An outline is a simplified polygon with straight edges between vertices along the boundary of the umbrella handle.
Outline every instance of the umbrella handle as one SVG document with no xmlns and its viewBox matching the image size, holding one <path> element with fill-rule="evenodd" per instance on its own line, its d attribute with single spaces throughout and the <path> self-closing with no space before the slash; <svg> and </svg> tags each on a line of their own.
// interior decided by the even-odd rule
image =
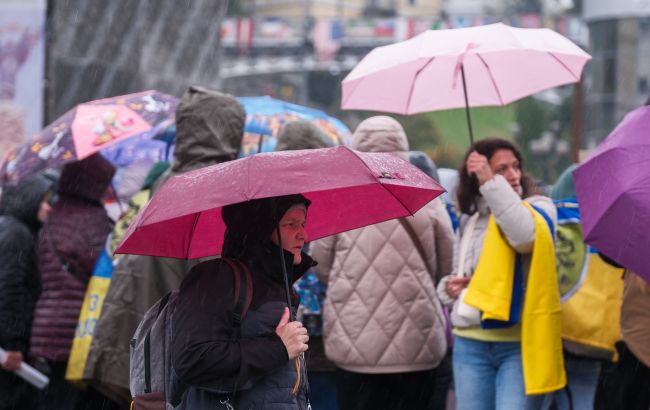
<svg viewBox="0 0 650 410">
<path fill-rule="evenodd" d="M 280 232 L 279 221 L 275 228 L 276 229 L 280 254 L 281 264 L 282 268 L 285 287 L 285 291 L 290 315 L 290 321 L 296 321 L 295 315 L 293 309 L 290 291 L 289 283 L 284 254 Z"/>
<path fill-rule="evenodd" d="M 466 116 L 468 125 L 470 141 L 470 145 L 474 145 L 473 131 L 469 107 L 467 89 L 464 68 L 464 66 L 461 62 L 460 68 L 464 95 L 465 105 Z"/>
</svg>

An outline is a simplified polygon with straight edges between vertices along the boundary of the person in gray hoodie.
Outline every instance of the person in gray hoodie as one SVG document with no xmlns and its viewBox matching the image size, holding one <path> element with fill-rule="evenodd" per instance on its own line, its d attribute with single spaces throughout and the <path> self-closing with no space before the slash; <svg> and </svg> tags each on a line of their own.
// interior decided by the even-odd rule
<svg viewBox="0 0 650 410">
<path fill-rule="evenodd" d="M 131 255 L 121 255 L 118 261 L 102 309 L 87 361 L 85 374 L 91 377 L 93 385 L 105 394 L 123 403 L 128 403 L 131 397 L 129 391 L 129 344 L 134 332 L 147 310 L 159 299 L 169 291 L 178 287 L 189 270 L 199 261 Z M 190 87 L 181 98 L 176 111 L 176 123 L 177 131 L 172 167 L 154 182 L 151 189 L 153 194 L 170 177 L 199 168 L 236 159 L 241 144 L 246 114 L 240 103 L 231 95 L 198 87 Z"/>
<path fill-rule="evenodd" d="M 297 120 L 288 123 L 283 127 L 278 135 L 278 142 L 275 148 L 275 151 L 295 150 L 324 148 L 333 146 L 327 137 L 320 129 L 310 122 L 306 120 Z"/>
</svg>

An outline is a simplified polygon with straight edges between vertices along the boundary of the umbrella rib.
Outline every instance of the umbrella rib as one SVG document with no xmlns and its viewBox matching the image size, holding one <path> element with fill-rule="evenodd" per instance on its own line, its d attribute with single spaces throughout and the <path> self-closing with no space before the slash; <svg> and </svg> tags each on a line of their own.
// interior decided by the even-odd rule
<svg viewBox="0 0 650 410">
<path fill-rule="evenodd" d="M 575 75 L 561 60 L 552 52 L 548 52 L 548 54 L 552 56 L 565 70 L 569 72 L 576 82 L 580 82 L 580 78 Z"/>
<path fill-rule="evenodd" d="M 385 190 L 389 193 L 399 202 L 402 207 L 408 211 L 411 216 L 415 216 L 414 215 L 406 205 L 393 193 L 389 190 L 386 187 L 383 183 L 379 182 L 377 177 L 375 176 L 373 171 L 368 165 L 365 161 L 364 161 L 357 155 L 351 150 L 348 150 L 351 152 L 363 163 L 373 176 L 375 179 L 374 183 L 377 183 Z"/>
<path fill-rule="evenodd" d="M 391 191 L 387 189 L 385 185 L 382 183 L 379 184 L 388 192 L 401 204 L 403 208 L 407 210 L 410 216 L 414 216 L 414 215 L 406 205 Z"/>
<path fill-rule="evenodd" d="M 476 54 L 485 67 L 491 81 L 493 85 L 498 97 L 501 105 L 505 105 L 501 94 L 499 90 L 496 82 L 489 66 L 481 54 L 477 52 Z"/>
<path fill-rule="evenodd" d="M 190 236 L 190 238 L 186 252 L 184 256 L 185 259 L 189 259 L 191 246 L 194 236 L 194 234 L 201 212 L 197 212 L 193 222 L 191 231 Z"/>
<path fill-rule="evenodd" d="M 436 57 L 431 57 L 427 63 L 423 65 L 420 69 L 418 69 L 414 76 L 414 78 L 411 84 L 407 100 L 406 111 L 406 115 L 410 114 L 410 111 L 411 101 L 415 86 L 415 84 L 419 75 L 435 58 Z"/>
</svg>

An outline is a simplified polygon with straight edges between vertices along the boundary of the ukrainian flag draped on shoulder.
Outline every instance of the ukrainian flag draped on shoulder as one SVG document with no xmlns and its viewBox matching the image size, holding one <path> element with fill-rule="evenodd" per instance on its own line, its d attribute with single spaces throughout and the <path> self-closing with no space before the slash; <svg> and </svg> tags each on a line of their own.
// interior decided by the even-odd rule
<svg viewBox="0 0 650 410">
<path fill-rule="evenodd" d="M 526 394 L 543 394 L 562 389 L 566 384 L 561 336 L 562 328 L 560 298 L 556 271 L 552 224 L 548 222 L 545 215 L 526 202 L 522 202 L 533 214 L 535 225 L 535 240 L 533 248 L 525 298 L 521 315 L 521 346 L 524 377 Z M 518 255 L 508 243 L 491 214 L 488 224 L 480 259 L 465 296 L 464 302 L 482 311 L 484 321 L 493 320 L 508 322 L 516 319 L 517 309 L 511 309 L 517 298 L 517 288 L 516 271 Z"/>
</svg>

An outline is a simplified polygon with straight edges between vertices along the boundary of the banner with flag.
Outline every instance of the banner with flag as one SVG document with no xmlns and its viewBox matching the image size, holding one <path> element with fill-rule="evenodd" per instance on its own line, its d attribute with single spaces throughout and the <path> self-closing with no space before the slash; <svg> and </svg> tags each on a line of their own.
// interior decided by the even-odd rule
<svg viewBox="0 0 650 410">
<path fill-rule="evenodd" d="M 318 20 L 315 25 L 314 29 L 313 38 L 314 48 L 317 59 L 320 62 L 326 62 L 331 61 L 339 50 L 341 45 L 341 40 L 343 36 L 343 26 L 341 20 Z"/>
<path fill-rule="evenodd" d="M 88 356 L 105 297 L 112 277 L 113 267 L 113 263 L 106 246 L 110 243 L 110 236 L 107 240 L 106 245 L 102 250 L 93 270 L 91 278 L 88 284 L 85 297 L 80 312 L 79 318 L 72 345 L 66 371 L 65 379 L 76 383 L 84 381 L 84 372 Z"/>
</svg>

